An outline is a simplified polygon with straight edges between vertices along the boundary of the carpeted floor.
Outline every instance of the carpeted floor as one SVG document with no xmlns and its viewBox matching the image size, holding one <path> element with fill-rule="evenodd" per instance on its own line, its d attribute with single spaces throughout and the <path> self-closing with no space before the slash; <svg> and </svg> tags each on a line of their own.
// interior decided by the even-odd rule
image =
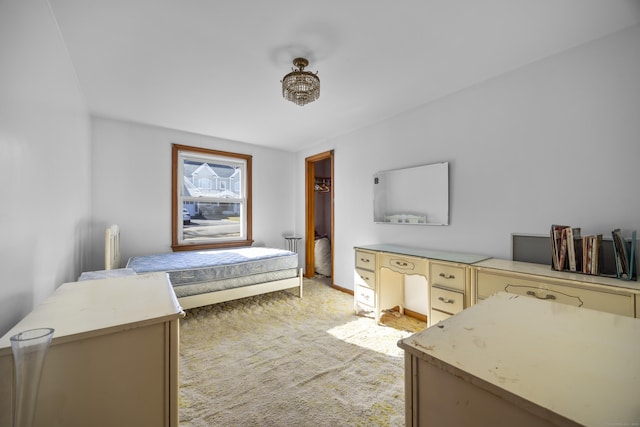
<svg viewBox="0 0 640 427">
<path fill-rule="evenodd" d="M 301 299 L 285 291 L 191 310 L 181 322 L 180 373 L 180 423 L 181 427 L 242 426 L 404 426 L 404 386 L 403 353 L 396 345 L 397 341 L 424 327 L 424 323 L 410 318 L 385 316 L 400 329 L 376 325 L 372 318 L 353 315 L 353 296 L 333 289 L 319 281 L 305 280 L 305 296 Z"/>
</svg>

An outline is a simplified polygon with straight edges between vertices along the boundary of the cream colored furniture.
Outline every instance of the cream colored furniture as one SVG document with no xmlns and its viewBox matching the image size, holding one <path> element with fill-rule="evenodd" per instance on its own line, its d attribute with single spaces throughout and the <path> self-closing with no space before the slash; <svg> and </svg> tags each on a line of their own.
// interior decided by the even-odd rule
<svg viewBox="0 0 640 427">
<path fill-rule="evenodd" d="M 457 263 L 449 263 L 432 261 L 430 264 L 430 303 L 429 324 L 433 325 L 447 318 L 460 312 L 470 305 L 470 269 L 469 265 Z"/>
<path fill-rule="evenodd" d="M 378 255 L 378 262 L 376 300 L 377 303 L 375 312 L 376 316 L 376 320 L 379 320 L 382 310 L 391 309 L 397 307 L 400 313 L 404 313 L 406 303 L 405 294 L 405 281 L 406 275 L 416 275 L 428 278 L 428 259 L 398 252 L 380 252 Z"/>
<path fill-rule="evenodd" d="M 375 300 L 376 278 L 376 253 L 359 249 L 355 250 L 355 268 L 356 272 L 355 276 L 354 293 L 354 309 L 357 314 L 362 311 L 373 312 L 376 306 Z"/>
<path fill-rule="evenodd" d="M 148 274 L 62 284 L 55 292 L 0 339 L 0 426 L 11 426 L 13 366 L 10 336 L 28 329 L 50 327 L 55 329 L 54 336 L 45 360 L 34 426 L 95 427 L 131 426 L 178 427 L 178 364 L 179 320 L 184 314 L 176 299 L 171 285 L 165 273 Z"/>
<path fill-rule="evenodd" d="M 480 255 L 441 251 L 387 244 L 377 244 L 355 247 L 355 268 L 354 301 L 355 311 L 373 311 L 378 322 L 382 311 L 396 307 L 402 312 L 405 307 L 404 282 L 406 275 L 418 275 L 425 278 L 428 290 L 425 304 L 429 326 L 456 313 L 470 305 L 470 265 L 488 258 Z"/>
<path fill-rule="evenodd" d="M 613 278 L 556 271 L 545 265 L 495 259 L 491 259 L 477 263 L 472 266 L 472 302 L 480 301 L 497 292 L 503 292 L 562 303 L 632 317 L 640 317 L 640 312 L 637 308 L 639 303 L 640 289 L 638 282 L 617 280 Z"/>
<path fill-rule="evenodd" d="M 587 426 L 640 425 L 640 408 L 637 391 L 640 374 L 640 320 L 598 311 L 580 309 L 566 304 L 519 297 L 502 292 L 430 328 L 400 341 L 398 345 L 405 351 L 406 426 Z"/>
</svg>

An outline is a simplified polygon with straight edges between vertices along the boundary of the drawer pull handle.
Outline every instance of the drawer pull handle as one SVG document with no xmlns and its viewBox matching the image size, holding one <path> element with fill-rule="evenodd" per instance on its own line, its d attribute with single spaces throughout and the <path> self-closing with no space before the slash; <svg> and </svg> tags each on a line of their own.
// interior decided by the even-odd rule
<svg viewBox="0 0 640 427">
<path fill-rule="evenodd" d="M 389 268 L 393 269 L 394 267 L 399 269 L 403 271 L 411 270 L 415 269 L 415 264 L 409 261 L 408 261 L 401 259 L 392 259 L 388 260 L 388 268 Z M 384 264 L 387 264 L 387 261 L 385 261 Z"/>
<path fill-rule="evenodd" d="M 371 261 L 368 259 L 364 258 L 360 258 L 360 261 L 365 263 L 369 263 Z"/>
<path fill-rule="evenodd" d="M 562 295 L 566 297 L 571 301 L 573 301 L 576 306 L 581 307 L 584 305 L 584 301 L 578 296 L 573 295 L 561 292 L 557 290 L 552 290 L 555 294 Z M 531 289 L 531 286 L 515 285 L 508 284 L 504 287 L 505 292 L 512 293 L 519 293 L 527 289 Z M 526 295 L 535 297 L 539 299 L 556 300 L 558 297 L 554 295 L 547 294 L 546 296 L 542 297 L 538 296 L 534 290 L 526 290 Z M 543 291 L 545 289 L 537 288 L 539 291 Z"/>
<path fill-rule="evenodd" d="M 455 275 L 451 274 L 440 273 L 439 276 L 446 279 L 455 279 Z"/>
<path fill-rule="evenodd" d="M 362 293 L 361 292 L 361 297 L 368 301 L 370 297 L 369 296 L 369 295 Z"/>
<path fill-rule="evenodd" d="M 367 277 L 369 276 L 360 276 L 363 280 L 367 281 L 371 280 Z"/>
<path fill-rule="evenodd" d="M 439 300 L 446 304 L 451 304 L 455 303 L 455 300 L 451 299 L 446 299 L 443 297 L 438 297 L 438 301 Z"/>
<path fill-rule="evenodd" d="M 527 291 L 526 294 L 530 296 L 532 296 L 538 299 L 547 300 L 555 300 L 556 298 L 555 296 L 550 294 L 546 294 L 545 296 L 539 296 L 533 291 Z"/>
</svg>

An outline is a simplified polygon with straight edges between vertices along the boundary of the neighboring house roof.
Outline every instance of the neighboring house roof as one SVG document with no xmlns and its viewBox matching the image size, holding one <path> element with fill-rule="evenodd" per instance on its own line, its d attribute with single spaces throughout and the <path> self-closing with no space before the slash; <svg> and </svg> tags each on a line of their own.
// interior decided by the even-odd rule
<svg viewBox="0 0 640 427">
<path fill-rule="evenodd" d="M 187 194 L 192 197 L 201 197 L 202 193 L 200 189 L 199 189 L 185 176 L 183 180 L 184 182 L 184 193 L 182 194 Z"/>
<path fill-rule="evenodd" d="M 239 169 L 229 166 L 216 164 L 212 165 L 207 163 L 196 163 L 192 164 L 185 161 L 184 170 L 185 176 L 190 176 L 196 173 L 199 175 L 203 174 L 216 176 L 222 178 L 232 178 L 239 173 Z"/>
</svg>

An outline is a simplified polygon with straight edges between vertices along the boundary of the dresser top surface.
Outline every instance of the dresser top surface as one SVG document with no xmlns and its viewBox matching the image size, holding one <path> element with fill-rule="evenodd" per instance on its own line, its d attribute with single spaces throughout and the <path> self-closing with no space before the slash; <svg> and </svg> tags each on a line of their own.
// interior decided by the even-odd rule
<svg viewBox="0 0 640 427">
<path fill-rule="evenodd" d="M 640 350 L 640 320 L 551 302 L 499 293 L 440 323 L 399 342 L 400 347 L 422 359 L 456 376 L 504 397 L 517 395 L 516 401 L 525 406 L 531 401 L 534 405 L 585 425 L 606 425 L 619 422 L 640 422 L 637 388 L 640 378 L 640 364 L 636 361 Z"/>
<path fill-rule="evenodd" d="M 178 303 L 166 273 L 152 273 L 148 274 L 64 283 L 0 339 L 0 353 L 11 348 L 10 337 L 25 330 L 40 328 L 54 328 L 53 343 L 70 340 L 74 336 L 86 336 L 133 328 L 137 326 L 177 319 L 184 314 Z"/>
<path fill-rule="evenodd" d="M 473 264 L 491 257 L 487 256 L 457 252 L 453 252 L 420 248 L 406 246 L 393 244 L 376 244 L 357 246 L 354 248 L 379 252 L 384 252 L 418 257 L 436 260 L 468 264 Z"/>
</svg>

